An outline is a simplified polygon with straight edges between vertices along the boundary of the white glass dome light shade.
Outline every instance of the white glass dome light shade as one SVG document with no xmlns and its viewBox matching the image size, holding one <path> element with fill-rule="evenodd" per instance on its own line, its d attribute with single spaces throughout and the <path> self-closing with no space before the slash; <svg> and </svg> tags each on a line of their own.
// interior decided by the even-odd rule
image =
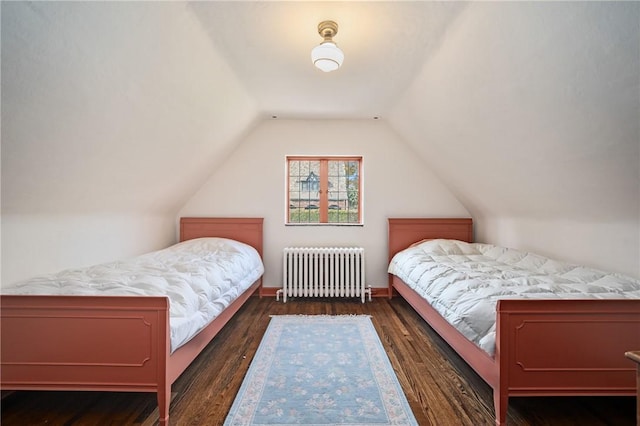
<svg viewBox="0 0 640 426">
<path fill-rule="evenodd" d="M 324 72 L 328 72 L 336 70 L 342 65 L 344 58 L 344 54 L 340 48 L 332 41 L 326 41 L 312 49 L 311 56 L 312 62 L 316 67 Z"/>
</svg>

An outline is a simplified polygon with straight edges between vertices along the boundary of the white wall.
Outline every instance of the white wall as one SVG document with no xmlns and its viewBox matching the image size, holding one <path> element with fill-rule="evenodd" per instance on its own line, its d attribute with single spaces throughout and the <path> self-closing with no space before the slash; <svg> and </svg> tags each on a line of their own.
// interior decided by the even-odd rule
<svg viewBox="0 0 640 426">
<path fill-rule="evenodd" d="M 475 219 L 478 240 L 539 252 L 557 258 L 640 277 L 640 2 L 471 2 L 448 29 L 441 46 L 425 63 L 420 73 L 389 116 L 389 122 L 468 209 Z"/>
<path fill-rule="evenodd" d="M 92 215 L 3 215 L 1 220 L 2 234 L 2 286 L 19 280 L 42 274 L 57 272 L 64 269 L 86 266 L 109 261 L 119 260 L 167 246 L 176 242 L 174 216 Z"/>
<path fill-rule="evenodd" d="M 304 245 L 351 245 L 364 247 L 366 252 L 366 269 L 367 283 L 374 287 L 385 287 L 387 283 L 387 217 L 468 217 L 469 213 L 451 194 L 384 121 L 364 120 L 278 120 L 265 120 L 250 134 L 232 155 L 180 211 L 179 216 L 252 216 L 265 218 L 265 275 L 264 286 L 280 288 L 282 280 L 282 249 L 287 246 Z M 363 180 L 364 227 L 329 226 L 285 226 L 285 155 L 363 155 Z"/>
<path fill-rule="evenodd" d="M 2 284 L 44 273 L 118 259 L 163 247 L 175 241 L 175 213 L 217 165 L 223 163 L 235 145 L 252 126 L 257 115 L 255 103 L 214 46 L 187 2 L 15 2 L 2 4 Z"/>
<path fill-rule="evenodd" d="M 478 240 L 509 247 L 513 247 L 551 257 L 603 270 L 616 272 L 640 278 L 639 264 L 640 260 L 639 230 L 638 223 L 633 221 L 595 222 L 559 218 L 554 220 L 545 219 L 491 217 L 476 222 L 476 236 Z"/>
<path fill-rule="evenodd" d="M 6 2 L 2 3 L 2 283 L 45 272 L 115 259 L 161 247 L 175 240 L 175 220 L 177 215 L 253 215 L 266 217 L 267 285 L 280 285 L 278 258 L 284 245 L 303 243 L 327 244 L 354 243 L 367 247 L 370 281 L 376 286 L 385 284 L 386 216 L 474 216 L 478 239 L 526 249 L 640 277 L 640 31 L 638 2 L 471 2 L 465 6 L 440 42 L 426 55 L 424 65 L 394 108 L 379 121 L 319 121 L 267 120 L 251 133 L 261 112 L 188 2 Z M 284 227 L 284 156 L 288 154 L 356 154 L 365 156 L 365 226 L 361 228 Z"/>
<path fill-rule="evenodd" d="M 210 41 L 200 22 L 184 2 L 17 2 L 2 4 L 2 213 L 67 213 L 71 214 L 127 212 L 174 213 L 205 180 L 211 167 L 223 162 L 236 143 L 252 125 L 257 115 L 255 103 Z"/>
</svg>

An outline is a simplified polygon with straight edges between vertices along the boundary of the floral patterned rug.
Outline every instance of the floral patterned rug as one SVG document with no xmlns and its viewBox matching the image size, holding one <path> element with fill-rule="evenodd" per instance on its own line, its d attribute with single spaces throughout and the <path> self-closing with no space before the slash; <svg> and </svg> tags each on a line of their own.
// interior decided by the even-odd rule
<svg viewBox="0 0 640 426">
<path fill-rule="evenodd" d="M 284 315 L 273 316 L 225 422 L 227 426 L 252 425 L 418 425 L 409 406 L 369 316 Z"/>
</svg>

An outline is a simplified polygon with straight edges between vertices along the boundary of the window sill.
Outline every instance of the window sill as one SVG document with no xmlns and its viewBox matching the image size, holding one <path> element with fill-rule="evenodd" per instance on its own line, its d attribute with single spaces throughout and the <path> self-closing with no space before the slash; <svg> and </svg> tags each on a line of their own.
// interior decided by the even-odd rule
<svg viewBox="0 0 640 426">
<path fill-rule="evenodd" d="M 362 223 L 287 223 L 283 224 L 286 226 L 299 227 L 297 226 L 305 227 L 314 226 L 325 227 L 329 226 L 342 227 L 362 227 L 365 225 Z"/>
</svg>

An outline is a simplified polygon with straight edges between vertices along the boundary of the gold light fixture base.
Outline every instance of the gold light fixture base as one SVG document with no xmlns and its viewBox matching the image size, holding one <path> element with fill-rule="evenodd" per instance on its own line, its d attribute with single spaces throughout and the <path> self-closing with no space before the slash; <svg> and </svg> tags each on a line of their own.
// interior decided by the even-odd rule
<svg viewBox="0 0 640 426">
<path fill-rule="evenodd" d="M 319 35 L 327 41 L 331 41 L 332 37 L 336 35 L 338 31 L 338 25 L 336 22 L 329 20 L 323 21 L 318 24 L 318 31 Z"/>
</svg>

